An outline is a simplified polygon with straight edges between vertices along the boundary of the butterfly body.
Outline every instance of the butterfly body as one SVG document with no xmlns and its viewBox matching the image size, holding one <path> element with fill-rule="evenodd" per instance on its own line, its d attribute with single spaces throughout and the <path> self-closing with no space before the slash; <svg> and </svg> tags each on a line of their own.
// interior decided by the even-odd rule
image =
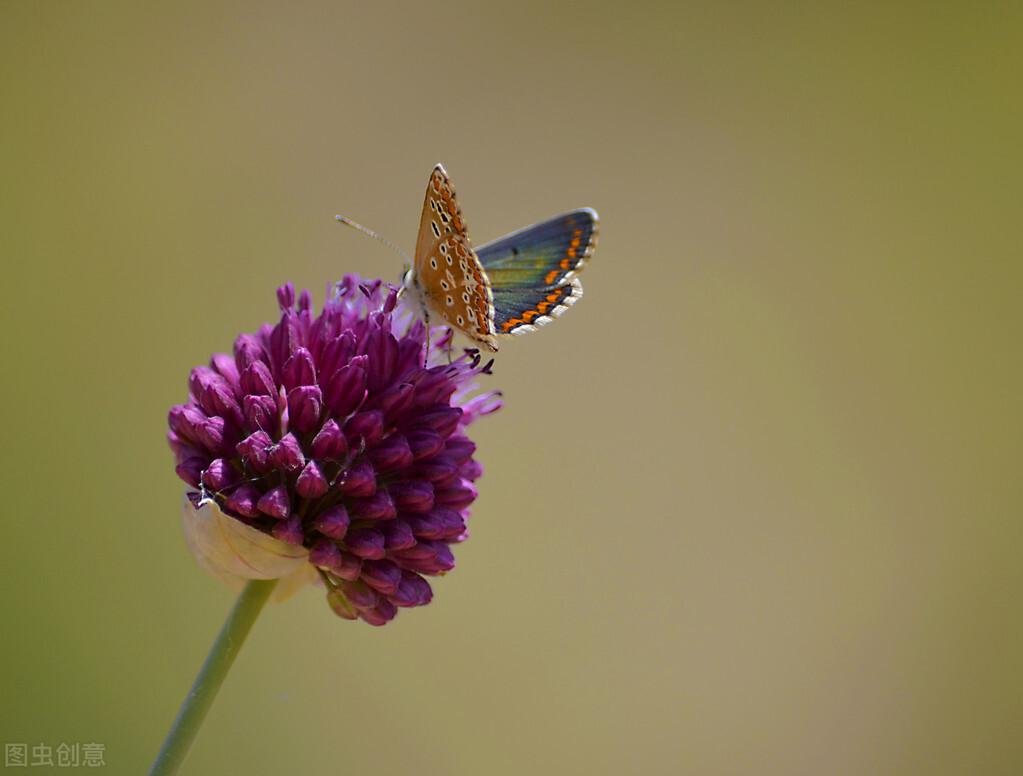
<svg viewBox="0 0 1023 776">
<path fill-rule="evenodd" d="M 598 219 L 593 209 L 580 209 L 519 230 L 474 250 L 454 190 L 441 164 L 435 167 L 430 177 L 423 208 L 413 264 L 404 278 L 403 288 L 419 306 L 428 325 L 435 316 L 483 346 L 496 352 L 499 335 L 516 335 L 532 331 L 561 315 L 582 296 L 582 287 L 577 277 L 595 247 Z"/>
</svg>

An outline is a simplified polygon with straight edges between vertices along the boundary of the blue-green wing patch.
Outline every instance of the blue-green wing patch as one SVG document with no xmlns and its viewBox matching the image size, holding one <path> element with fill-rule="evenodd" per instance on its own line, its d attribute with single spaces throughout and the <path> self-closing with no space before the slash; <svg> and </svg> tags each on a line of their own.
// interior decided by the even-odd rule
<svg viewBox="0 0 1023 776">
<path fill-rule="evenodd" d="M 569 283 L 581 269 L 594 250 L 598 229 L 598 218 L 595 210 L 584 208 L 569 212 L 502 237 L 477 249 L 477 254 L 485 269 L 495 295 L 502 289 L 545 289 L 558 287 Z"/>
<path fill-rule="evenodd" d="M 493 289 L 494 319 L 495 331 L 499 334 L 520 334 L 528 332 L 545 325 L 561 315 L 581 297 L 583 292 L 582 285 L 578 279 L 573 279 L 560 286 L 550 286 L 543 288 L 515 288 Z"/>
</svg>

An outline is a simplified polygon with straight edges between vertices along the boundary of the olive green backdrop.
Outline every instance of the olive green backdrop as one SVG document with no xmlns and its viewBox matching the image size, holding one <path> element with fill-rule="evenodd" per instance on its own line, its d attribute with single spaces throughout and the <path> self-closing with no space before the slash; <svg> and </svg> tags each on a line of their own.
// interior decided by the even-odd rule
<svg viewBox="0 0 1023 776">
<path fill-rule="evenodd" d="M 600 246 L 584 277 L 587 298 L 554 326 L 506 346 L 495 369 L 508 406 L 475 429 L 485 472 L 470 539 L 431 604 L 380 630 L 334 619 L 316 590 L 263 612 L 188 761 L 186 773 L 657 774 L 1009 774 L 1023 770 L 1021 446 L 1021 12 L 1018 4 L 709 4 L 69 2 L 1 0 L 0 8 L 0 244 L 3 266 L 2 345 L 0 738 L 9 743 L 104 742 L 109 773 L 142 773 L 149 764 L 233 597 L 196 568 L 183 543 L 178 511 L 182 490 L 164 440 L 167 407 L 185 399 L 187 371 L 276 313 L 274 287 L 290 279 L 322 298 L 324 286 L 348 270 L 398 279 L 400 259 L 331 219 L 343 211 L 411 249 L 430 166 L 442 160 L 456 184 L 474 237 L 482 241 L 568 208 L 591 204 L 603 216 Z"/>
</svg>

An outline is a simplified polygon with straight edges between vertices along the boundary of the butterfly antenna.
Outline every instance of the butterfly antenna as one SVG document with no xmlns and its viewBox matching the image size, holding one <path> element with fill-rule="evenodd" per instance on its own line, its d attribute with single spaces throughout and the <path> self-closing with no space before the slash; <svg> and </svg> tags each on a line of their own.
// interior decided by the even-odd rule
<svg viewBox="0 0 1023 776">
<path fill-rule="evenodd" d="M 412 262 L 410 258 L 399 248 L 394 244 L 374 231 L 346 217 L 339 215 L 334 216 L 338 222 L 342 224 L 350 227 L 382 243 L 402 257 L 408 266 L 411 266 Z"/>
</svg>

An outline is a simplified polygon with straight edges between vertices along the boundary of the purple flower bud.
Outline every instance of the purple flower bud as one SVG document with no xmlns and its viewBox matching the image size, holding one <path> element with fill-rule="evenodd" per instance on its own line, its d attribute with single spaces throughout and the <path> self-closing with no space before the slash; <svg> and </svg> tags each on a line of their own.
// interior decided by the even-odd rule
<svg viewBox="0 0 1023 776">
<path fill-rule="evenodd" d="M 308 499 L 316 499 L 326 494 L 328 490 L 328 483 L 315 461 L 309 461 L 299 475 L 296 482 L 295 487 L 297 494 L 303 498 Z"/>
<path fill-rule="evenodd" d="M 398 514 L 395 504 L 387 490 L 379 490 L 374 495 L 364 498 L 352 498 L 349 505 L 350 513 L 354 519 L 371 520 L 391 520 Z"/>
<path fill-rule="evenodd" d="M 347 620 L 354 620 L 358 618 L 357 611 L 348 600 L 341 589 L 331 588 L 327 592 L 327 601 L 329 606 L 335 614 Z"/>
<path fill-rule="evenodd" d="M 316 384 L 316 368 L 311 354 L 305 347 L 299 347 L 285 362 L 282 371 L 282 380 L 284 387 L 290 391 L 299 386 L 311 386 Z"/>
<path fill-rule="evenodd" d="M 374 626 L 381 626 L 386 624 L 392 620 L 397 614 L 397 610 L 394 604 L 387 599 L 381 598 L 376 606 L 371 609 L 360 609 L 358 613 L 359 617 L 365 622 Z"/>
<path fill-rule="evenodd" d="M 385 555 L 384 536 L 378 531 L 366 528 L 350 529 L 345 539 L 345 544 L 351 553 L 363 559 L 382 559 Z"/>
<path fill-rule="evenodd" d="M 212 453 L 216 454 L 222 452 L 224 448 L 226 436 L 225 435 L 226 425 L 224 419 L 219 417 L 212 417 L 198 427 L 197 431 L 200 443 L 208 450 Z"/>
<path fill-rule="evenodd" d="M 363 366 L 366 357 L 355 357 L 346 365 L 337 370 L 331 377 L 325 389 L 325 402 L 335 417 L 343 418 L 355 410 L 363 401 L 367 395 L 366 386 L 366 372 Z"/>
<path fill-rule="evenodd" d="M 336 505 L 318 515 L 313 522 L 313 527 L 321 533 L 335 540 L 340 540 L 344 539 L 350 524 L 350 519 L 344 505 Z"/>
<path fill-rule="evenodd" d="M 438 570 L 434 573 L 444 574 L 454 568 L 455 562 L 453 555 L 450 548 L 447 544 L 440 544 L 435 546 L 435 551 L 434 562 Z"/>
<path fill-rule="evenodd" d="M 470 440 L 464 436 L 456 435 L 447 439 L 445 446 L 446 454 L 452 457 L 457 464 L 463 463 L 471 457 L 476 449 L 476 445 Z"/>
<path fill-rule="evenodd" d="M 390 551 L 406 549 L 413 547 L 416 543 L 416 538 L 408 522 L 398 519 L 385 522 L 381 526 L 381 531 L 385 540 L 385 550 Z"/>
<path fill-rule="evenodd" d="M 410 468 L 405 474 L 409 477 L 431 482 L 438 482 L 458 473 L 459 469 L 452 458 L 441 455 L 428 460 L 420 461 Z"/>
<path fill-rule="evenodd" d="M 315 542 L 310 551 L 310 561 L 313 565 L 332 570 L 339 568 L 342 564 L 342 555 L 340 549 L 331 541 L 322 539 Z"/>
<path fill-rule="evenodd" d="M 397 361 L 398 353 L 398 342 L 389 332 L 379 328 L 371 331 L 367 340 L 365 348 L 365 354 L 368 358 L 367 369 L 367 386 L 370 391 L 379 391 L 390 381 Z"/>
<path fill-rule="evenodd" d="M 400 434 L 394 433 L 383 440 L 368 452 L 369 459 L 379 472 L 389 472 L 404 468 L 412 463 L 413 455 L 406 438 Z"/>
<path fill-rule="evenodd" d="M 201 397 L 206 387 L 216 380 L 221 379 L 219 375 L 211 368 L 207 366 L 197 366 L 190 371 L 188 382 L 190 394 L 194 402 L 200 402 Z"/>
<path fill-rule="evenodd" d="M 417 320 L 409 329 L 405 337 L 399 341 L 399 348 L 398 359 L 395 369 L 395 374 L 402 377 L 416 373 L 423 365 L 423 347 L 425 343 L 425 327 L 421 321 Z"/>
<path fill-rule="evenodd" d="M 393 558 L 403 561 L 414 561 L 429 560 L 434 558 L 436 554 L 436 548 L 441 546 L 441 542 L 429 540 L 419 541 L 414 547 L 392 553 Z"/>
<path fill-rule="evenodd" d="M 222 353 L 218 353 L 213 355 L 210 362 L 212 367 L 223 377 L 230 387 L 233 394 L 236 396 L 240 395 L 240 375 L 234 357 L 230 355 Z"/>
<path fill-rule="evenodd" d="M 267 433 L 258 430 L 236 445 L 236 450 L 246 464 L 255 472 L 260 474 L 267 473 L 272 467 L 269 458 L 269 450 L 273 442 Z"/>
<path fill-rule="evenodd" d="M 240 382 L 242 390 L 249 395 L 275 396 L 277 391 L 272 374 L 268 366 L 262 361 L 257 360 L 249 364 L 241 373 Z"/>
<path fill-rule="evenodd" d="M 483 472 L 482 464 L 473 459 L 471 459 L 460 466 L 458 471 L 459 475 L 468 481 L 473 482 L 481 477 Z"/>
<path fill-rule="evenodd" d="M 314 458 L 330 460 L 340 460 L 347 451 L 347 442 L 337 423 L 332 418 L 324 424 L 311 443 L 311 451 Z"/>
<path fill-rule="evenodd" d="M 348 438 L 350 447 L 358 446 L 360 437 L 367 446 L 373 445 L 382 438 L 384 425 L 382 412 L 377 411 L 358 412 L 348 419 L 344 426 L 344 432 Z"/>
<path fill-rule="evenodd" d="M 252 484 L 245 483 L 240 486 L 227 496 L 226 503 L 227 508 L 236 513 L 249 518 L 255 517 L 259 514 L 258 503 L 262 495 L 260 490 Z"/>
<path fill-rule="evenodd" d="M 243 334 L 236 339 L 233 350 L 237 369 L 242 373 L 250 365 L 258 361 L 266 361 L 267 355 L 263 346 L 256 336 L 249 334 Z M 244 391 L 244 384 L 241 389 Z"/>
<path fill-rule="evenodd" d="M 399 607 L 410 607 L 427 605 L 432 599 L 432 588 L 424 578 L 414 572 L 402 571 L 402 578 L 397 591 L 389 596 L 390 600 Z"/>
<path fill-rule="evenodd" d="M 417 430 L 411 432 L 407 435 L 407 439 L 415 460 L 419 460 L 433 456 L 445 447 L 445 439 L 434 431 L 426 430 Z"/>
<path fill-rule="evenodd" d="M 292 472 L 300 470 L 305 463 L 305 459 L 297 439 L 289 432 L 275 445 L 270 450 L 270 460 L 274 467 L 286 472 Z"/>
<path fill-rule="evenodd" d="M 399 511 L 416 513 L 429 511 L 434 505 L 435 498 L 433 485 L 429 482 L 412 480 L 404 480 L 391 484 L 388 489 Z"/>
<path fill-rule="evenodd" d="M 433 483 L 435 491 L 455 489 L 461 487 L 463 481 L 460 475 L 456 473 L 456 474 L 443 478 Z"/>
<path fill-rule="evenodd" d="M 175 467 L 176 474 L 185 482 L 193 488 L 197 488 L 200 486 L 201 476 L 206 464 L 206 460 L 200 457 L 194 457 L 184 460 Z"/>
<path fill-rule="evenodd" d="M 409 383 L 400 383 L 384 392 L 374 404 L 376 409 L 380 410 L 386 417 L 391 418 L 398 416 L 411 404 L 414 394 L 414 386 Z"/>
<path fill-rule="evenodd" d="M 262 513 L 281 520 L 288 518 L 290 514 L 290 500 L 286 486 L 280 485 L 266 492 L 259 500 L 257 506 L 258 510 Z"/>
<path fill-rule="evenodd" d="M 200 400 L 200 405 L 209 415 L 218 415 L 230 420 L 237 425 L 241 425 L 243 418 L 242 410 L 227 384 L 218 375 L 218 382 L 207 385 L 203 390 Z"/>
<path fill-rule="evenodd" d="M 440 404 L 446 404 L 456 388 L 450 379 L 448 374 L 443 367 L 435 367 L 423 373 L 415 383 L 416 388 L 414 406 L 421 410 Z"/>
<path fill-rule="evenodd" d="M 271 532 L 274 537 L 280 540 L 293 545 L 300 546 L 304 543 L 304 534 L 301 519 L 296 515 L 273 525 Z"/>
<path fill-rule="evenodd" d="M 386 298 L 382 307 L 382 312 L 386 314 L 391 313 L 394 309 L 397 303 L 398 297 L 398 293 L 397 289 L 391 289 Z"/>
<path fill-rule="evenodd" d="M 380 601 L 378 594 L 362 582 L 346 582 L 340 586 L 348 600 L 358 609 L 366 609 L 374 607 Z"/>
<path fill-rule="evenodd" d="M 282 314 L 280 322 L 272 330 L 270 334 L 270 365 L 276 383 L 280 384 L 283 365 L 302 342 L 301 329 L 301 322 L 294 314 Z"/>
<path fill-rule="evenodd" d="M 441 539 L 442 527 L 439 519 L 434 516 L 434 510 L 428 513 L 413 515 L 404 515 L 402 519 L 408 525 L 414 536 L 418 539 Z"/>
<path fill-rule="evenodd" d="M 289 420 L 291 427 L 302 433 L 308 433 L 317 428 L 322 408 L 322 398 L 320 388 L 314 385 L 298 386 L 288 393 Z"/>
<path fill-rule="evenodd" d="M 383 560 L 368 560 L 363 563 L 361 580 L 378 592 L 384 595 L 391 595 L 397 592 L 401 579 L 401 570 L 393 561 Z"/>
<path fill-rule="evenodd" d="M 357 580 L 361 575 L 363 560 L 349 552 L 342 551 L 341 556 L 341 562 L 339 566 L 333 570 L 334 574 L 344 580 L 353 581 Z"/>
<path fill-rule="evenodd" d="M 278 423 L 277 403 L 272 397 L 267 396 L 245 395 L 242 400 L 243 412 L 244 417 L 249 427 L 272 433 L 276 431 Z"/>
<path fill-rule="evenodd" d="M 319 373 L 322 377 L 333 376 L 339 368 L 348 364 L 355 352 L 355 335 L 349 330 L 327 342 L 323 347 L 321 356 Z"/>
<path fill-rule="evenodd" d="M 435 575 L 445 573 L 454 567 L 454 559 L 447 544 L 438 541 L 424 540 L 412 548 L 393 553 L 394 559 L 406 569 L 428 575 Z"/>
<path fill-rule="evenodd" d="M 294 307 L 295 299 L 295 288 L 293 283 L 289 282 L 277 289 L 277 295 L 278 303 L 282 313 L 286 312 Z"/>
<path fill-rule="evenodd" d="M 195 444 L 201 444 L 198 430 L 200 426 L 206 422 L 207 416 L 193 405 L 176 405 L 168 412 L 168 423 L 172 431 L 182 439 Z"/>
<path fill-rule="evenodd" d="M 368 463 L 363 462 L 350 467 L 341 483 L 341 490 L 347 497 L 367 497 L 373 495 L 377 489 L 375 469 Z"/>
<path fill-rule="evenodd" d="M 232 387 L 229 382 L 212 368 L 203 366 L 193 369 L 189 379 L 190 392 L 193 398 L 208 415 L 217 415 L 240 419 L 240 409 Z"/>
<path fill-rule="evenodd" d="M 453 540 L 465 532 L 466 528 L 465 518 L 460 512 L 447 508 L 439 507 L 426 514 L 406 517 L 406 519 L 415 536 L 421 539 L 446 540 Z"/>
<path fill-rule="evenodd" d="M 463 411 L 456 407 L 441 407 L 416 416 L 415 423 L 418 428 L 424 428 L 432 430 L 444 437 L 451 435 L 457 427 Z"/>
<path fill-rule="evenodd" d="M 461 485 L 449 488 L 438 488 L 435 493 L 435 503 L 440 506 L 444 506 L 455 509 L 464 509 L 474 502 L 478 494 L 476 489 L 472 483 L 467 480 L 463 480 Z"/>
<path fill-rule="evenodd" d="M 218 458 L 211 462 L 203 473 L 202 477 L 202 481 L 205 486 L 214 491 L 220 491 L 234 484 L 238 479 L 237 472 L 224 459 Z"/>
<path fill-rule="evenodd" d="M 175 455 L 176 464 L 188 458 L 200 456 L 200 451 L 195 447 L 172 431 L 167 431 L 167 437 L 168 443 Z"/>
</svg>

